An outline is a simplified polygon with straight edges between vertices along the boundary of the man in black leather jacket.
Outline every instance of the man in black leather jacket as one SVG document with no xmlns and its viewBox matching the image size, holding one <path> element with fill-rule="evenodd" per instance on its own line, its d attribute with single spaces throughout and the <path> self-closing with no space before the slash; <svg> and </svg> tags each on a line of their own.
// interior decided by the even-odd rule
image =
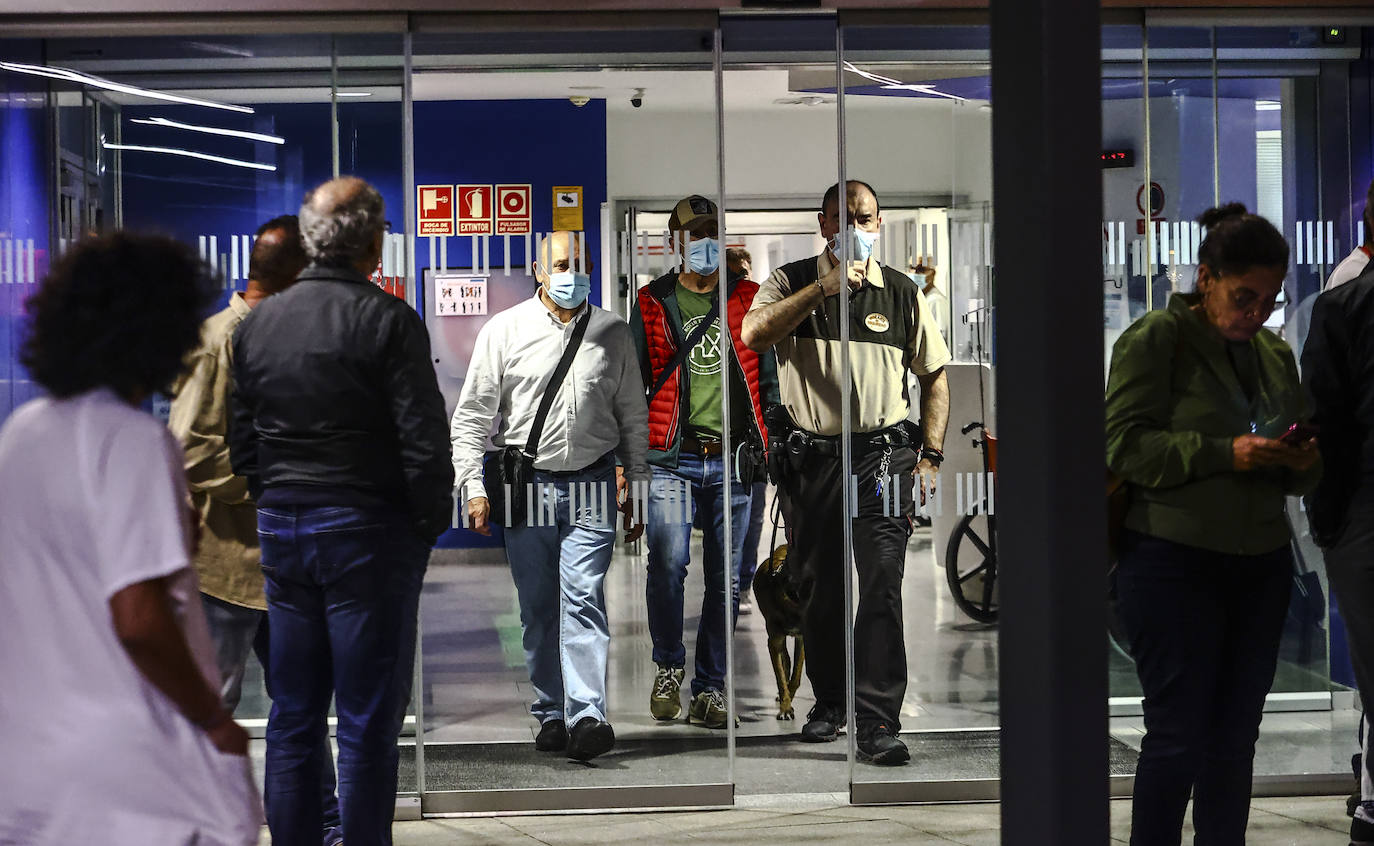
<svg viewBox="0 0 1374 846">
<path fill-rule="evenodd" d="M 367 182 L 346 176 L 326 183 L 307 194 L 299 216 L 303 245 L 312 263 L 290 289 L 269 299 L 245 318 L 234 336 L 234 390 L 230 437 L 232 469 L 247 478 L 256 498 L 270 631 L 269 677 L 275 700 L 267 729 L 266 806 L 274 843 L 310 843 L 320 832 L 319 779 L 323 755 L 329 754 L 326 718 L 332 693 L 338 716 L 340 802 L 345 842 L 390 844 L 398 761 L 396 742 L 410 695 L 419 593 L 431 546 L 451 521 L 453 476 L 445 408 L 432 365 L 427 334 L 417 312 L 367 279 L 381 255 L 384 229 L 383 199 Z"/>
</svg>

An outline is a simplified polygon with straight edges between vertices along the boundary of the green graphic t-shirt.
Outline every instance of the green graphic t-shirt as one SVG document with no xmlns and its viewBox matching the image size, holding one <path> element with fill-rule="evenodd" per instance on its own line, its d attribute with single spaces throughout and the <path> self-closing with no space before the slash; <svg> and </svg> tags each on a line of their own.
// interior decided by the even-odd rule
<svg viewBox="0 0 1374 846">
<path fill-rule="evenodd" d="M 717 317 L 688 356 L 684 363 L 690 388 L 689 409 L 686 431 L 696 436 L 717 439 L 722 436 L 722 397 L 719 317 Z M 677 301 L 683 321 L 683 338 L 690 336 L 710 310 L 715 294 L 703 294 L 689 290 L 679 282 L 676 288 Z"/>
</svg>

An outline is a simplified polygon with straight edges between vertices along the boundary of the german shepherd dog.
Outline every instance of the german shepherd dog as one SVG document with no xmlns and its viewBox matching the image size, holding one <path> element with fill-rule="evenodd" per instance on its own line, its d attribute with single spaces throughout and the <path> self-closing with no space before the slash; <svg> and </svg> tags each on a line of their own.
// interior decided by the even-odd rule
<svg viewBox="0 0 1374 846">
<path fill-rule="evenodd" d="M 765 621 L 768 650 L 777 685 L 778 720 L 795 720 L 793 699 L 800 685 L 804 664 L 804 644 L 802 632 L 802 612 L 798 588 L 799 574 L 791 571 L 795 565 L 789 565 L 788 544 L 776 545 L 777 517 L 775 513 L 771 546 L 773 551 L 769 558 L 761 564 L 755 575 L 752 587 L 756 604 Z M 789 655 L 786 641 L 789 636 L 794 639 L 793 653 Z"/>
</svg>

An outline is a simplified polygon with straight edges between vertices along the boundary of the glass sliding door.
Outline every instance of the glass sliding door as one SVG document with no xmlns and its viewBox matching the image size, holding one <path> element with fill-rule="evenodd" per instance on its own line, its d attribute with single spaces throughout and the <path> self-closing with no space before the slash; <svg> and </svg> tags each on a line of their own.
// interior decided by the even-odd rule
<svg viewBox="0 0 1374 846">
<path fill-rule="evenodd" d="M 872 187 L 853 189 L 845 222 L 856 235 L 845 247 L 850 261 L 862 260 L 876 234 L 860 285 L 849 296 L 849 476 L 851 527 L 845 559 L 854 561 L 852 662 L 856 752 L 851 791 L 853 802 L 916 801 L 948 795 L 994 796 L 998 757 L 997 632 L 1000 593 L 997 581 L 996 499 L 995 314 L 992 309 L 991 124 L 988 29 L 974 17 L 962 25 L 887 24 L 876 18 L 842 20 L 843 173 Z M 905 756 L 883 737 L 887 732 L 909 750 L 910 764 L 884 767 Z M 866 208 L 862 196 L 876 197 L 875 210 Z"/>
<path fill-rule="evenodd" d="M 435 552 L 422 599 L 423 801 L 428 812 L 731 804 L 730 738 L 735 730 L 727 682 L 734 555 L 748 524 L 747 500 L 730 474 L 747 418 L 734 378 L 739 355 L 726 356 L 731 302 L 713 320 L 709 310 L 725 264 L 722 250 L 694 250 L 697 241 L 720 239 L 714 16 L 669 16 L 642 30 L 599 16 L 560 21 L 557 29 L 475 30 L 459 22 L 421 21 L 414 42 L 414 149 L 418 198 L 417 260 L 436 364 L 456 430 L 472 425 L 481 431 L 455 445 L 460 474 L 477 465 L 490 428 L 500 445 L 523 446 L 532 414 L 505 419 L 513 395 L 534 409 L 563 346 L 555 341 L 545 358 L 530 352 L 561 325 L 548 273 L 586 273 L 596 314 L 564 384 L 557 385 L 533 485 L 511 491 L 528 509 L 527 519 L 480 534 L 468 506 L 488 490 L 461 489 L 454 527 Z M 641 537 L 628 544 L 612 483 L 620 461 L 635 518 L 649 524 Z M 584 762 L 579 730 L 600 720 L 612 726 L 614 747 Z M 455 215 L 432 226 L 423 222 L 436 204 L 451 203 Z M 483 391 L 506 396 L 472 419 Z M 645 394 L 667 369 L 647 420 Z M 676 348 L 691 341 L 691 353 L 674 360 Z"/>
</svg>

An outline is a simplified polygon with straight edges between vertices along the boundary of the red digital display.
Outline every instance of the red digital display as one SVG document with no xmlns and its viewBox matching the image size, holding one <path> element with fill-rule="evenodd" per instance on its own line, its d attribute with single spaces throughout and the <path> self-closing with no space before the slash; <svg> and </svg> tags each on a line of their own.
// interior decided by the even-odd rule
<svg viewBox="0 0 1374 846">
<path fill-rule="evenodd" d="M 1129 149 L 1118 149 L 1114 150 L 1105 150 L 1100 155 L 1101 163 L 1103 168 L 1127 168 L 1134 167 L 1135 163 L 1134 151 Z"/>
</svg>

